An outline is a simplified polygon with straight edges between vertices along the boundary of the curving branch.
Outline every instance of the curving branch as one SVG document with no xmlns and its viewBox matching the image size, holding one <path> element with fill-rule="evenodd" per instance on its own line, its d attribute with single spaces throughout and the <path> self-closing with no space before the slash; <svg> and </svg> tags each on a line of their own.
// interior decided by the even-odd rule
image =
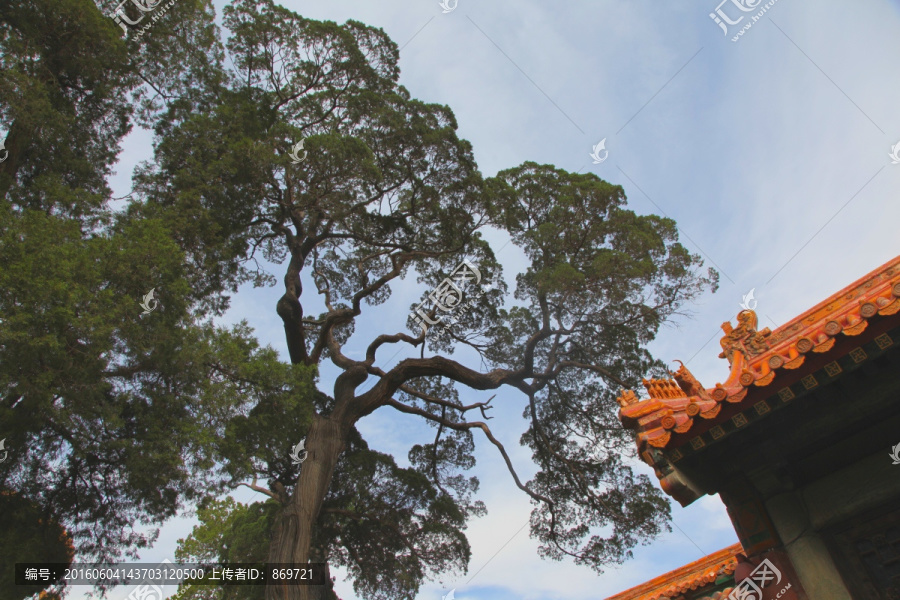
<svg viewBox="0 0 900 600">
<path fill-rule="evenodd" d="M 545 339 L 551 336 L 553 332 L 550 327 L 550 317 L 548 304 L 546 294 L 540 293 L 538 296 L 539 305 L 541 310 L 542 321 L 541 328 L 538 330 L 526 341 L 523 356 L 523 365 L 526 370 L 533 371 L 534 365 L 534 356 L 535 350 L 538 344 Z"/>
<path fill-rule="evenodd" d="M 482 422 L 472 422 L 456 423 L 414 407 L 406 405 L 391 398 L 384 403 L 404 413 L 417 415 L 455 430 L 460 431 L 467 431 L 473 429 L 481 429 L 489 441 L 496 447 L 503 457 L 507 467 L 515 482 L 517 487 L 534 499 L 543 502 L 551 507 L 555 506 L 552 500 L 531 490 L 522 483 L 503 444 L 495 437 L 487 424 Z"/>
<path fill-rule="evenodd" d="M 319 271 L 318 260 L 318 252 L 314 250 L 313 257 L 312 274 L 319 294 L 324 296 L 324 302 L 326 307 L 330 312 L 334 312 L 335 309 L 332 303 L 332 294 L 329 280 Z"/>
<path fill-rule="evenodd" d="M 480 409 L 483 417 L 487 420 L 494 417 L 487 417 L 485 411 L 494 408 L 489 404 L 496 396 L 496 394 L 492 396 L 487 401 L 474 403 L 469 405 L 463 405 L 438 398 L 411 388 L 407 385 L 402 385 L 399 390 L 409 394 L 426 402 L 436 404 L 444 408 L 450 408 L 458 410 L 463 413 L 476 409 Z"/>
<path fill-rule="evenodd" d="M 379 255 L 388 254 L 392 265 L 391 270 L 359 290 L 350 298 L 351 308 L 333 310 L 326 316 L 320 330 L 319 335 L 309 355 L 308 362 L 318 362 L 325 348 L 334 353 L 335 349 L 332 345 L 331 330 L 340 325 L 351 321 L 362 313 L 362 301 L 382 288 L 401 275 L 407 264 L 417 259 L 438 258 L 445 255 L 457 254 L 463 250 L 463 244 L 457 247 L 435 251 L 414 250 L 406 246 L 369 239 L 356 233 L 332 233 L 330 220 L 321 235 L 309 238 L 304 243 L 301 252 L 305 260 L 305 255 L 327 239 L 355 239 L 377 248 L 390 248 L 398 251 L 393 253 L 377 252 L 364 257 L 363 261 Z M 374 346 L 375 351 L 380 344 Z"/>
<path fill-rule="evenodd" d="M 529 394 L 529 405 L 533 426 L 538 438 L 542 448 L 563 463 L 576 478 L 576 484 L 586 496 L 593 497 L 613 516 L 619 514 L 608 506 L 601 496 L 592 491 L 587 478 L 577 464 L 560 453 L 553 447 L 538 418 L 533 394 Z"/>
<path fill-rule="evenodd" d="M 414 347 L 424 343 L 425 335 L 424 331 L 420 336 L 414 338 L 407 334 L 401 332 L 393 335 L 384 334 L 380 335 L 367 347 L 365 364 L 373 366 L 377 350 L 383 345 L 387 343 L 396 343 L 402 341 L 406 342 Z"/>
<path fill-rule="evenodd" d="M 300 278 L 300 273 L 302 269 L 302 260 L 296 254 L 292 246 L 290 261 L 284 277 L 284 284 L 285 292 L 276 304 L 276 311 L 283 321 L 290 358 L 293 364 L 299 364 L 308 363 L 309 357 L 306 347 L 306 336 L 303 325 L 303 310 L 300 300 L 302 293 L 302 284 Z"/>
<path fill-rule="evenodd" d="M 446 496 L 451 496 L 441 484 L 437 466 L 437 462 L 438 446 L 441 435 L 443 433 L 444 423 L 439 423 L 433 446 L 432 459 L 431 466 L 435 484 Z M 446 420 L 446 406 L 442 407 L 441 420 Z"/>
<path fill-rule="evenodd" d="M 254 476 L 252 483 L 248 484 L 244 482 L 230 485 L 231 489 L 236 489 L 239 487 L 244 486 L 254 491 L 264 494 L 281 503 L 284 504 L 284 499 L 279 497 L 276 493 L 262 486 L 257 485 L 257 477 Z"/>
<path fill-rule="evenodd" d="M 489 390 L 496 389 L 505 384 L 520 388 L 527 385 L 523 380 L 532 375 L 526 370 L 513 371 L 506 369 L 495 369 L 486 373 L 474 370 L 454 361 L 441 356 L 425 358 L 406 358 L 386 373 L 374 367 L 368 367 L 368 371 L 380 377 L 379 381 L 366 392 L 353 399 L 353 406 L 346 409 L 357 419 L 369 414 L 381 406 L 412 379 L 431 376 L 442 376 L 477 390 Z M 451 403 L 449 407 L 458 408 Z"/>
</svg>

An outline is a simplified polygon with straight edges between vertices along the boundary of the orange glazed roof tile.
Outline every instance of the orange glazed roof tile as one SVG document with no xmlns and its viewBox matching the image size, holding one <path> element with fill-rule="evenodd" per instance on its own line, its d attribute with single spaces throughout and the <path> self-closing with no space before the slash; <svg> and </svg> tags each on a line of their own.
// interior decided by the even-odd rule
<svg viewBox="0 0 900 600">
<path fill-rule="evenodd" d="M 686 437 L 678 436 L 679 444 L 670 444 L 674 434 L 688 434 L 700 419 L 710 426 L 715 423 L 723 404 L 740 403 L 752 388 L 769 386 L 781 374 L 801 367 L 809 355 L 829 353 L 838 335 L 855 336 L 863 332 L 872 320 L 889 316 L 900 324 L 900 255 L 892 260 L 775 330 L 757 329 L 757 314 L 747 309 L 738 314 L 736 328 L 728 321 L 721 326 L 726 335 L 720 341 L 723 351 L 718 357 L 728 359 L 731 372 L 725 381 L 707 389 L 682 365 L 669 379 L 642 381 L 650 398 L 640 399 L 632 390 L 624 390 L 618 398 L 620 406 L 619 417 L 624 426 L 636 431 L 638 448 L 644 460 L 653 465 L 656 450 L 683 444 Z M 786 393 L 793 397 L 793 392 L 785 387 Z M 695 448 L 702 447 L 702 439 Z"/>
<path fill-rule="evenodd" d="M 721 576 L 733 574 L 737 563 L 736 555 L 742 552 L 742 545 L 735 544 L 625 591 L 610 597 L 605 600 L 664 600 L 675 599 L 688 592 L 695 591 L 712 584 Z M 710 599 L 726 598 L 731 589 L 726 589 L 710 595 Z"/>
</svg>

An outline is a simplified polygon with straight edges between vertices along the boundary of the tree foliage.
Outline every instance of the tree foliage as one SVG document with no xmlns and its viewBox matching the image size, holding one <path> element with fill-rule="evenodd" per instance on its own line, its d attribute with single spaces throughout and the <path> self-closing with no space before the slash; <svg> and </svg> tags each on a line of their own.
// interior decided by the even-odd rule
<svg viewBox="0 0 900 600">
<path fill-rule="evenodd" d="M 262 563 L 266 561 L 271 526 L 277 506 L 273 501 L 248 504 L 235 502 L 230 496 L 220 500 L 208 499 L 197 510 L 199 525 L 195 526 L 188 537 L 179 540 L 174 560 L 183 563 Z M 261 599 L 263 595 L 263 587 L 247 586 L 224 588 L 202 585 L 181 584 L 173 600 L 222 600 L 239 597 L 246 600 Z"/>
<path fill-rule="evenodd" d="M 30 502 L 13 492 L 0 492 L 0 565 L 13 565 L 17 562 L 48 563 L 68 563 L 72 561 L 74 553 L 71 538 L 59 523 L 47 518 L 38 505 Z M 0 573 L 0 600 L 19 600 L 23 597 L 41 592 L 46 586 L 41 583 L 23 586 L 15 586 L 14 568 L 4 568 Z M 57 598 L 57 595 L 44 594 L 46 598 Z"/>
<path fill-rule="evenodd" d="M 277 304 L 291 363 L 312 365 L 328 360 L 342 371 L 327 401 L 316 403 L 308 440 L 311 455 L 296 479 L 267 472 L 271 495 L 285 506 L 274 531 L 270 559 L 324 556 L 340 563 L 379 536 L 378 521 L 369 519 L 367 537 L 340 538 L 349 523 L 365 523 L 376 498 L 358 498 L 351 509 L 333 510 L 327 500 L 335 490 L 354 488 L 343 479 L 343 456 L 352 452 L 356 421 L 384 405 L 424 418 L 439 427 L 435 443 L 411 449 L 411 469 L 430 483 L 414 492 L 421 512 L 431 494 L 472 514 L 467 480 L 456 473 L 472 466 L 473 430 L 480 430 L 509 459 L 485 421 L 468 421 L 467 413 L 488 410 L 487 402 L 461 403 L 457 385 L 483 391 L 510 385 L 527 397 L 529 426 L 521 441 L 532 447 L 540 471 L 531 483 L 515 482 L 536 502 L 531 528 L 547 557 L 571 556 L 598 569 L 628 557 L 630 548 L 661 531 L 668 516 L 668 505 L 646 477 L 636 475 L 626 463 L 625 435 L 614 420 L 616 391 L 663 367 L 645 349 L 660 327 L 687 301 L 717 284 L 715 273 L 699 274 L 700 260 L 679 244 L 674 221 L 627 210 L 623 190 L 590 174 L 580 175 L 529 162 L 486 179 L 479 173 L 468 143 L 456 137 L 456 121 L 447 107 L 416 101 L 398 82 L 397 47 L 382 31 L 352 21 L 342 25 L 312 21 L 267 1 L 238 0 L 225 8 L 226 52 L 235 67 L 217 80 L 229 82 L 210 112 L 186 114 L 176 104 L 163 114 L 156 159 L 137 179 L 146 211 L 198 215 L 210 224 L 184 232 L 194 246 L 229 253 L 235 262 L 260 254 L 283 268 L 283 294 Z M 502 282 L 463 313 L 445 336 L 389 330 L 370 341 L 361 360 L 344 352 L 363 313 L 390 301 L 393 285 L 414 272 L 426 289 L 436 287 L 465 256 L 487 275 L 502 271 L 482 233 L 487 227 L 505 231 L 529 258 L 529 267 L 515 279 L 514 304 L 501 309 L 507 288 Z M 417 568 L 404 568 L 412 579 L 407 587 L 354 571 L 359 592 L 370 598 L 412 596 L 426 574 L 428 543 L 416 540 L 427 529 L 417 524 L 414 536 L 398 535 Z M 378 353 L 397 343 L 422 352 L 386 371 L 378 366 Z M 477 351 L 488 370 L 480 372 L 448 357 L 462 346 Z M 306 154 L 302 163 L 290 164 L 287 151 L 302 138 Z M 340 535 L 330 536 L 317 550 L 314 537 L 332 529 Z M 462 545 L 456 555 L 439 559 L 446 566 L 466 557 Z M 223 233 L 221 240 L 203 236 L 208 229 Z"/>
<path fill-rule="evenodd" d="M 0 130 L 5 130 L 6 159 L 0 165 L 0 287 L 0 433 L 11 458 L 0 465 L 0 486 L 65 528 L 82 560 L 112 560 L 150 544 L 155 534 L 135 526 L 157 524 L 174 514 L 184 502 L 227 488 L 228 475 L 220 470 L 218 443 L 229 419 L 279 395 L 310 395 L 314 370 L 284 365 L 271 350 L 260 348 L 247 327 L 217 328 L 208 321 L 227 307 L 225 278 L 192 263 L 170 220 L 116 210 L 107 181 L 121 141 L 138 113 L 150 115 L 154 98 L 143 89 L 148 59 L 134 40 L 124 40 L 118 27 L 92 3 L 84 0 L 30 0 L 0 5 Z M 203 18 L 204 27 L 177 27 L 160 20 L 157 31 L 173 36 L 151 64 L 179 64 L 178 76 L 146 87 L 161 95 L 191 89 L 188 79 L 199 80 L 205 60 L 178 60 L 191 54 L 192 39 L 216 28 Z M 142 318 L 139 302 L 153 288 L 159 299 L 158 309 Z M 228 273 L 230 289 L 253 275 L 239 264 Z M 174 14 L 190 8 L 211 17 L 208 3 L 186 0 Z"/>
<path fill-rule="evenodd" d="M 120 29 L 87 0 L 31 0 L 0 6 L 0 118 L 11 160 L 0 164 L 0 251 L 9 267 L 0 271 L 0 437 L 7 436 L 14 460 L 0 465 L 0 481 L 68 528 L 82 557 L 111 558 L 151 543 L 132 523 L 158 523 L 201 498 L 201 525 L 182 545 L 183 556 L 257 556 L 267 535 L 267 562 L 325 561 L 348 568 L 358 593 L 369 599 L 412 598 L 425 580 L 445 571 L 465 572 L 471 553 L 465 534 L 467 519 L 484 513 L 471 470 L 476 438 L 492 444 L 507 462 L 512 480 L 535 503 L 530 526 L 546 558 L 571 558 L 600 571 L 667 527 L 668 504 L 647 477 L 635 473 L 627 460 L 633 451 L 615 417 L 615 393 L 664 368 L 646 346 L 685 303 L 717 285 L 717 276 L 679 243 L 674 221 L 628 210 L 623 189 L 596 177 L 529 162 L 484 178 L 448 107 L 416 100 L 399 82 L 398 47 L 382 30 L 351 20 L 342 25 L 307 19 L 268 0 L 235 0 L 225 7 L 221 39 L 209 1 L 182 0 L 140 40 L 122 37 Z M 394 287 L 415 278 L 424 299 L 465 258 L 494 283 L 442 334 L 380 321 L 379 306 L 406 313 L 392 298 Z M 283 323 L 288 361 L 257 342 L 246 324 L 227 329 L 213 325 L 240 284 L 280 287 L 273 309 Z M 355 426 L 363 417 L 387 406 L 433 425 L 435 440 L 410 448 L 408 468 L 369 446 Z M 539 472 L 525 483 L 486 420 L 491 404 L 476 393 L 510 387 L 527 401 L 522 443 L 530 448 Z M 154 131 L 154 156 L 134 173 L 134 191 L 124 209 L 113 205 L 107 181 L 121 140 L 135 122 Z M 508 236 L 527 258 L 526 268 L 506 284 L 486 231 Z M 207 499 L 243 485 L 268 498 L 250 506 Z M 327 360 L 340 372 L 330 390 L 314 389 L 318 368 Z M 160 308 L 142 317 L 136 303 L 151 289 L 159 291 Z M 305 436 L 309 457 L 300 467 L 288 459 L 287 450 Z M 331 591 L 298 587 L 290 598 L 328 597 Z M 397 347 L 411 355 L 388 369 L 384 353 Z M 296 165 L 288 153 L 302 139 L 305 155 Z M 381 332 L 362 341 L 357 323 Z"/>
</svg>

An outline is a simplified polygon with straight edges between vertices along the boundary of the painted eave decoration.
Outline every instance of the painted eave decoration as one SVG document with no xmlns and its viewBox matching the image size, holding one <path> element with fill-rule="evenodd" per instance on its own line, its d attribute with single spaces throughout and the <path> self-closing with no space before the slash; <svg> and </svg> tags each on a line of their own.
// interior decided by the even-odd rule
<svg viewBox="0 0 900 600">
<path fill-rule="evenodd" d="M 641 400 L 634 391 L 624 390 L 618 398 L 620 420 L 625 427 L 635 431 L 639 453 L 646 462 L 656 467 L 663 449 L 671 462 L 677 462 L 683 454 L 676 446 L 683 446 L 698 422 L 717 425 L 723 405 L 742 404 L 751 388 L 773 386 L 771 395 L 775 395 L 780 374 L 799 369 L 809 356 L 828 353 L 834 346 L 837 336 L 859 336 L 874 319 L 896 315 L 900 310 L 900 255 L 774 331 L 759 328 L 755 311 L 745 310 L 737 314 L 737 326 L 723 322 L 722 352 L 718 357 L 727 359 L 731 371 L 725 381 L 706 389 L 682 363 L 671 379 L 643 380 L 648 397 Z M 894 342 L 886 333 L 874 339 L 877 347 L 883 350 Z M 789 387 L 784 387 L 776 392 L 785 403 L 796 395 Z M 706 443 L 699 436 L 690 441 L 694 451 L 701 449 Z M 721 437 L 722 427 L 703 427 L 712 432 L 711 439 Z M 769 408 L 764 400 L 753 407 L 762 415 Z M 732 417 L 738 427 L 742 426 L 740 413 Z"/>
<path fill-rule="evenodd" d="M 667 600 L 681 597 L 686 593 L 696 591 L 716 583 L 721 578 L 733 575 L 737 562 L 737 554 L 742 552 L 741 544 L 735 544 L 651 580 L 645 583 L 610 597 L 606 600 Z M 726 598 L 732 588 L 725 588 L 704 598 Z"/>
</svg>

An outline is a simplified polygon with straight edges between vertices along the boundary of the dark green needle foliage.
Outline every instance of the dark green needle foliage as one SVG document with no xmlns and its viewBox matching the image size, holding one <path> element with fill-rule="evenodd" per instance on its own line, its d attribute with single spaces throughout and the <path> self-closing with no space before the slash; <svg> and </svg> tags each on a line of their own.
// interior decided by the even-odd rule
<svg viewBox="0 0 900 600">
<path fill-rule="evenodd" d="M 283 364 L 271 349 L 260 348 L 247 327 L 216 328 L 209 321 L 227 306 L 226 290 L 254 276 L 240 265 L 223 274 L 203 270 L 172 226 L 178 220 L 116 210 L 107 181 L 121 141 L 145 95 L 141 53 L 94 3 L 81 0 L 26 0 L 0 4 L 0 128 L 8 155 L 0 167 L 0 433 L 10 457 L 0 465 L 0 494 L 26 503 L 34 514 L 32 538 L 37 539 L 50 522 L 62 527 L 80 561 L 114 560 L 148 545 L 155 536 L 151 527 L 174 515 L 187 501 L 226 490 L 231 482 L 221 465 L 219 444 L 229 422 L 262 402 L 311 394 L 314 369 Z M 178 77 L 154 86 L 171 92 L 193 77 L 190 61 L 173 58 L 192 46 L 187 39 L 198 32 L 188 29 L 155 60 L 176 61 Z M 3 543 L 4 549 L 22 553 L 2 562 L 4 579 L 32 546 Z M 140 304 L 153 289 L 152 312 L 143 316 Z M 162 20 L 154 26 L 164 35 L 174 35 Z M 197 8 L 202 4 L 188 0 L 181 5 Z"/>
<path fill-rule="evenodd" d="M 200 522 L 186 538 L 180 539 L 175 555 L 176 562 L 205 564 L 218 563 L 265 563 L 271 527 L 278 504 L 272 501 L 247 504 L 235 502 L 230 496 L 220 500 L 207 500 L 197 509 L 197 517 Z M 217 586 L 182 584 L 173 600 L 227 600 L 239 598 L 243 600 L 262 600 L 265 588 L 255 586 L 228 587 L 224 588 Z"/>
<path fill-rule="evenodd" d="M 458 486 L 467 501 L 461 505 L 435 487 L 421 471 L 414 468 L 399 468 L 392 456 L 369 449 L 365 441 L 354 430 L 337 469 L 318 524 L 316 546 L 319 553 L 327 549 L 330 563 L 347 567 L 353 578 L 357 592 L 367 597 L 390 598 L 413 596 L 424 578 L 444 573 L 464 573 L 471 554 L 470 546 L 462 530 L 468 515 L 484 515 L 483 503 L 471 500 L 471 493 L 477 490 L 477 480 L 457 478 L 448 484 Z M 180 540 L 175 559 L 183 562 L 266 562 L 272 526 L 280 504 L 272 500 L 246 505 L 227 498 L 204 502 L 196 513 L 200 523 L 187 538 Z M 263 591 L 255 586 L 225 589 L 184 585 L 179 590 L 176 600 L 228 600 L 233 597 L 262 599 Z M 430 448 L 417 447 L 410 458 L 413 463 L 430 462 Z M 329 590 L 323 597 L 333 600 L 336 596 Z M 417 548 L 416 555 L 408 551 L 409 547 Z"/>
<path fill-rule="evenodd" d="M 645 476 L 635 476 L 622 460 L 632 452 L 632 440 L 617 422 L 615 397 L 620 389 L 634 387 L 648 373 L 665 371 L 646 349 L 663 321 L 675 314 L 685 297 L 692 297 L 718 280 L 712 271 L 707 279 L 695 276 L 693 269 L 698 260 L 679 245 L 674 221 L 654 216 L 639 216 L 626 209 L 622 190 L 591 175 L 575 175 L 550 167 L 528 163 L 497 175 L 494 189 L 497 205 L 503 209 L 506 228 L 531 260 L 531 267 L 518 278 L 517 297 L 530 304 L 507 312 L 508 329 L 497 336 L 503 341 L 486 350 L 494 364 L 518 370 L 533 360 L 543 373 L 525 392 L 529 402 L 523 416 L 531 423 L 521 442 L 531 447 L 540 470 L 531 485 L 534 503 L 548 507 L 532 514 L 531 529 L 542 542 L 541 555 L 557 559 L 570 556 L 578 563 L 598 567 L 629 557 L 631 547 L 658 534 L 665 526 L 669 506 Z M 612 529 L 605 537 L 595 533 L 606 525 Z"/>
<path fill-rule="evenodd" d="M 72 560 L 74 552 L 71 539 L 60 524 L 52 520 L 48 520 L 39 506 L 13 492 L 5 491 L 0 493 L 0 565 L 13 565 L 17 562 L 46 563 L 67 563 Z M 16 586 L 13 568 L 0 570 L 0 600 L 19 600 L 24 597 L 40 592 L 46 585 L 40 583 L 23 586 Z M 54 595 L 46 598 L 48 600 L 59 597 Z"/>
<path fill-rule="evenodd" d="M 382 599 L 414 597 L 422 581 L 443 573 L 460 575 L 465 573 L 471 553 L 464 531 L 467 517 L 485 514 L 483 503 L 471 500 L 471 494 L 478 489 L 477 479 L 459 477 L 449 485 L 456 485 L 457 500 L 435 485 L 427 474 L 427 465 L 431 465 L 430 448 L 417 447 L 410 454 L 411 468 L 400 468 L 391 456 L 370 449 L 355 429 L 348 438 L 348 446 L 341 458 L 323 508 L 316 535 L 320 540 L 331 540 L 330 560 L 347 568 L 352 575 L 356 592 L 364 597 Z"/>
</svg>

